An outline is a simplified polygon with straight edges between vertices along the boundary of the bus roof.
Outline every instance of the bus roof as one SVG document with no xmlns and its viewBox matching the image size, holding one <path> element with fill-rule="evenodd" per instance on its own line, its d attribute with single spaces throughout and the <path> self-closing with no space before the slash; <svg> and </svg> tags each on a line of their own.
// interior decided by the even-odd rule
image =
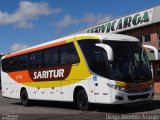
<svg viewBox="0 0 160 120">
<path fill-rule="evenodd" d="M 43 49 L 55 46 L 67 43 L 66 41 L 69 39 L 78 38 L 78 37 L 82 37 L 82 36 L 87 39 L 87 37 L 91 37 L 89 38 L 93 37 L 102 40 L 118 41 L 125 41 L 134 42 L 138 42 L 139 40 L 137 38 L 125 35 L 117 34 L 109 33 L 103 34 L 105 33 L 82 33 L 84 34 L 69 35 L 71 36 L 64 37 L 54 40 L 44 43 L 28 48 L 20 51 L 17 51 L 17 52 L 5 55 L 3 58 L 7 58 L 12 57 L 18 55 L 24 54 L 27 53 L 32 52 Z M 76 39 L 72 40 L 73 41 Z"/>
<path fill-rule="evenodd" d="M 109 33 L 86 33 L 84 34 L 76 34 L 75 37 L 84 36 L 95 36 L 102 40 L 118 41 L 125 41 L 134 42 L 138 42 L 140 41 L 136 38 L 131 36 L 119 34 Z"/>
</svg>

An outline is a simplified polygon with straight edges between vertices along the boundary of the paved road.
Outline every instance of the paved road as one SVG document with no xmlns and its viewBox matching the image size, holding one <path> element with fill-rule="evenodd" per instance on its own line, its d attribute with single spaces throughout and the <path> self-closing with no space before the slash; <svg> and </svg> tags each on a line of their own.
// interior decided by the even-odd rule
<svg viewBox="0 0 160 120">
<path fill-rule="evenodd" d="M 138 120 L 142 119 L 147 120 L 159 120 L 160 118 L 160 96 L 155 96 L 153 100 L 151 101 L 141 103 L 137 104 L 127 105 L 96 105 L 93 109 L 92 111 L 82 112 L 84 111 L 76 110 L 74 107 L 71 103 L 67 103 L 43 101 L 34 101 L 34 103 L 29 107 L 25 107 L 21 105 L 19 100 L 4 98 L 3 98 L 0 93 L 0 119 L 5 120 L 26 120 L 30 119 L 30 120 L 34 119 L 39 120 L 86 120 L 113 120 L 117 119 L 118 120 L 120 119 L 127 120 L 131 118 Z M 154 119 L 149 119 L 152 117 Z M 147 113 L 148 114 L 150 115 L 148 117 Z"/>
</svg>

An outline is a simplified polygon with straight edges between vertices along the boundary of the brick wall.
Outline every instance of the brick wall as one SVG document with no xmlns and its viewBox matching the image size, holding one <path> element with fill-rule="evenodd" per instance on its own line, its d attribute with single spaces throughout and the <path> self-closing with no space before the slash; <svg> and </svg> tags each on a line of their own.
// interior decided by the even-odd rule
<svg viewBox="0 0 160 120">
<path fill-rule="evenodd" d="M 159 39 L 157 33 L 159 30 L 160 32 L 160 23 L 156 24 L 154 24 L 143 27 L 130 30 L 123 32 L 119 33 L 122 34 L 124 34 L 133 36 L 138 37 L 139 36 L 143 36 L 147 34 L 150 34 L 151 40 L 152 41 L 146 42 L 143 41 L 142 44 L 151 45 L 152 45 L 158 48 L 159 46 L 159 42 L 157 40 Z"/>
</svg>

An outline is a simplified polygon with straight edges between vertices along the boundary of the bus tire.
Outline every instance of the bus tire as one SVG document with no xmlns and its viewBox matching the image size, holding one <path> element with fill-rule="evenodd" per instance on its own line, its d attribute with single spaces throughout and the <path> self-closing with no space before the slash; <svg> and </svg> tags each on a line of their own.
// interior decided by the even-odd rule
<svg viewBox="0 0 160 120">
<path fill-rule="evenodd" d="M 80 89 L 77 95 L 77 102 L 76 100 L 77 106 L 80 110 L 85 111 L 89 110 L 89 104 L 87 94 L 85 90 L 81 89 L 81 91 Z"/>
<path fill-rule="evenodd" d="M 22 90 L 20 95 L 21 103 L 23 106 L 29 106 L 30 102 L 29 97 L 28 99 L 28 94 L 26 90 Z"/>
</svg>

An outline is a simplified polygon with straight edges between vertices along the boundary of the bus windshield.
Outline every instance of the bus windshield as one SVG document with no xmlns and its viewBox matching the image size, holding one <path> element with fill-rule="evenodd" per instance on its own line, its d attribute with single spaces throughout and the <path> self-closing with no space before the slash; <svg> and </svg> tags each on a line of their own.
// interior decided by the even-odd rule
<svg viewBox="0 0 160 120">
<path fill-rule="evenodd" d="M 110 79 L 122 81 L 127 82 L 138 82 L 150 80 L 152 76 L 151 75 L 151 74 L 148 57 L 147 57 L 146 53 L 139 42 L 131 42 L 113 41 L 106 41 L 106 40 L 102 43 L 109 45 L 113 50 L 113 54 L 114 58 L 113 62 L 112 60 L 110 65 L 111 69 L 111 72 Z"/>
</svg>

